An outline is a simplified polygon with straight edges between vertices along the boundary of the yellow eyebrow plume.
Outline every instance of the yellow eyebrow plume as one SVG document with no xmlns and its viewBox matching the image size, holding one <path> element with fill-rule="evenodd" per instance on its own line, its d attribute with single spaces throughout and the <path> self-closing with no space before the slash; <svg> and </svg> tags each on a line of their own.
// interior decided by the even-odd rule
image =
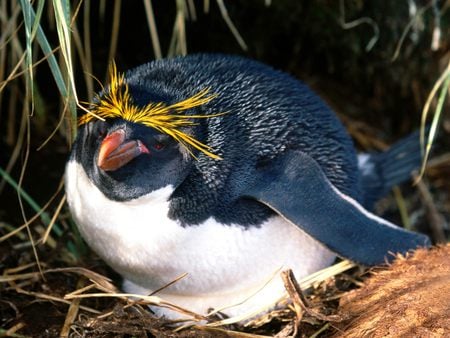
<svg viewBox="0 0 450 338">
<path fill-rule="evenodd" d="M 188 134 L 180 130 L 180 128 L 197 125 L 191 119 L 196 119 L 216 117 L 225 114 L 221 113 L 212 115 L 187 115 L 182 112 L 206 104 L 215 98 L 217 95 L 208 95 L 209 88 L 205 88 L 194 95 L 182 101 L 169 105 L 162 103 L 150 103 L 142 107 L 136 106 L 130 94 L 128 85 L 125 80 L 124 74 L 118 72 L 115 63 L 112 63 L 110 67 L 110 83 L 109 90 L 105 93 L 95 102 L 91 104 L 90 111 L 79 118 L 79 125 L 85 124 L 96 118 L 121 118 L 128 121 L 142 124 L 155 129 L 172 137 L 183 145 L 189 152 L 194 157 L 189 145 L 214 159 L 221 159 L 219 156 L 213 153 L 213 149 L 209 146 L 204 144 Z"/>
</svg>

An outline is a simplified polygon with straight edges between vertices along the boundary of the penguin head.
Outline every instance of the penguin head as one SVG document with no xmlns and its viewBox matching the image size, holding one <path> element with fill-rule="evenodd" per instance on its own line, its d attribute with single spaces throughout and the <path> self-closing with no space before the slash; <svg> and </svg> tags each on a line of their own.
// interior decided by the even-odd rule
<svg viewBox="0 0 450 338">
<path fill-rule="evenodd" d="M 209 117 L 201 115 L 197 107 L 208 102 L 213 98 L 207 95 L 207 89 L 181 101 L 167 93 L 157 90 L 151 91 L 138 83 L 128 83 L 123 74 L 118 74 L 113 64 L 110 75 L 111 79 L 110 86 L 99 95 L 91 106 L 90 111 L 79 119 L 80 130 L 72 153 L 73 159 L 80 163 L 88 176 L 104 195 L 113 200 L 120 201 L 130 200 L 167 186 L 177 187 L 189 173 L 189 168 L 200 151 L 215 158 L 210 148 L 198 140 L 197 136 L 201 134 L 201 124 L 191 121 L 196 118 Z"/>
<path fill-rule="evenodd" d="M 120 119 L 91 121 L 80 128 L 73 154 L 77 162 L 81 163 L 87 175 L 98 188 L 110 199 L 119 201 L 130 200 L 159 189 L 170 185 L 175 187 L 181 183 L 186 175 L 192 159 L 187 150 L 171 137 L 152 128 Z"/>
</svg>

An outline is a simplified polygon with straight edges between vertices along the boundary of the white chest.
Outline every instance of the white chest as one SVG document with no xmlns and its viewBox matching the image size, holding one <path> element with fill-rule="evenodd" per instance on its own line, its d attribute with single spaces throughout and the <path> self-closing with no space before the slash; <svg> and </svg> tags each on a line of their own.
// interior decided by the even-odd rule
<svg viewBox="0 0 450 338">
<path fill-rule="evenodd" d="M 184 227 L 167 217 L 169 205 L 168 199 L 174 189 L 168 186 L 134 200 L 126 202 L 117 202 L 107 199 L 89 179 L 81 166 L 75 162 L 69 162 L 66 169 L 66 189 L 69 206 L 81 233 L 90 247 L 112 267 L 128 280 L 128 291 L 148 292 L 160 288 L 184 273 L 189 275 L 163 291 L 160 296 L 203 314 L 210 307 L 221 307 L 244 299 L 261 287 L 280 269 L 292 268 L 299 279 L 330 264 L 334 258 L 334 254 L 310 237 L 280 217 L 273 217 L 259 227 L 244 228 L 237 225 L 223 226 L 211 218 L 201 225 Z M 277 299 L 284 292 L 279 278 L 275 278 L 263 291 L 246 304 L 229 311 L 230 314 L 236 314 Z"/>
</svg>

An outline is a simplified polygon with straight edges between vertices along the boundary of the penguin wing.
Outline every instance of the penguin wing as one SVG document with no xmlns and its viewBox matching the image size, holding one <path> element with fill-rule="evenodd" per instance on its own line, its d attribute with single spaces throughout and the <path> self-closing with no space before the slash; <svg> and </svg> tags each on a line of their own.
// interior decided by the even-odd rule
<svg viewBox="0 0 450 338">
<path fill-rule="evenodd" d="M 245 192 L 245 196 L 253 198 L 268 206 L 284 218 L 319 241 L 338 255 L 364 265 L 374 265 L 381 264 L 393 257 L 392 253 L 404 253 L 419 246 L 429 246 L 430 242 L 427 236 L 405 230 L 367 211 L 357 202 L 334 187 L 315 160 L 303 152 L 290 150 L 273 161 L 258 168 L 252 186 Z"/>
</svg>

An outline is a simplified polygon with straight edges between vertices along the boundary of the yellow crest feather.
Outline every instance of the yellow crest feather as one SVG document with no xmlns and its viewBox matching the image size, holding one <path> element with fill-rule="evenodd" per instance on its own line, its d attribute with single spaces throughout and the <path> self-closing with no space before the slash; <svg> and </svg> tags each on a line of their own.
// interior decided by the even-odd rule
<svg viewBox="0 0 450 338">
<path fill-rule="evenodd" d="M 189 145 L 210 157 L 216 159 L 220 159 L 220 157 L 212 152 L 211 147 L 202 143 L 190 135 L 180 130 L 181 127 L 193 126 L 197 124 L 191 119 L 208 118 L 219 116 L 225 113 L 221 113 L 212 115 L 189 115 L 183 114 L 183 111 L 203 105 L 214 99 L 217 95 L 208 95 L 209 88 L 205 88 L 196 94 L 182 101 L 169 105 L 162 103 L 150 103 L 142 107 L 136 106 L 129 92 L 129 88 L 122 73 L 118 73 L 115 63 L 112 63 L 110 67 L 110 85 L 109 90 L 90 106 L 90 112 L 85 114 L 79 118 L 79 125 L 85 124 L 96 118 L 121 118 L 128 121 L 142 124 L 155 129 L 170 136 L 187 148 L 191 155 L 195 157 L 189 147 Z"/>
</svg>

